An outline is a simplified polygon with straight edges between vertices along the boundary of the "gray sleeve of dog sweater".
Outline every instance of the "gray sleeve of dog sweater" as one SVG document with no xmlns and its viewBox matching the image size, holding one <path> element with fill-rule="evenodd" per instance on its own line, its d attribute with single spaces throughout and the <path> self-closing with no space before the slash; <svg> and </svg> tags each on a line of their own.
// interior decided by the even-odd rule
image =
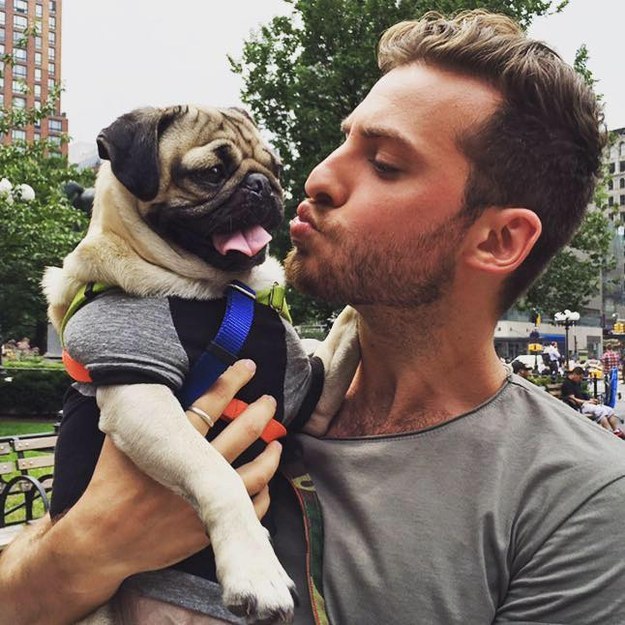
<svg viewBox="0 0 625 625">
<path fill-rule="evenodd" d="M 180 342 L 172 320 L 167 298 L 140 298 L 117 292 L 109 292 L 100 296 L 78 310 L 67 323 L 64 334 L 65 348 L 71 357 L 87 368 L 95 385 L 147 383 L 162 383 L 175 390 L 179 388 L 188 372 L 189 366 L 187 355 Z"/>
</svg>

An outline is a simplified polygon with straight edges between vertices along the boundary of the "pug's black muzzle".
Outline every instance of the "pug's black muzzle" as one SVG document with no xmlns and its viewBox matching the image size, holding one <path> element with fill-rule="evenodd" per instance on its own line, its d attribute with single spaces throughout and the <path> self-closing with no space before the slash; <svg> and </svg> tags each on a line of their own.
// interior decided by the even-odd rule
<svg viewBox="0 0 625 625">
<path fill-rule="evenodd" d="M 151 227 L 164 239 L 177 245 L 194 254 L 213 267 L 228 271 L 243 271 L 263 262 L 266 256 L 266 247 L 251 257 L 234 250 L 223 254 L 219 253 L 213 244 L 212 236 L 216 234 L 229 234 L 259 225 L 271 233 L 281 222 L 284 214 L 281 198 L 265 175 L 258 173 L 250 173 L 243 180 L 230 197 L 217 207 L 202 204 L 172 206 L 168 204 L 156 204 L 151 207 L 147 220 Z"/>
</svg>

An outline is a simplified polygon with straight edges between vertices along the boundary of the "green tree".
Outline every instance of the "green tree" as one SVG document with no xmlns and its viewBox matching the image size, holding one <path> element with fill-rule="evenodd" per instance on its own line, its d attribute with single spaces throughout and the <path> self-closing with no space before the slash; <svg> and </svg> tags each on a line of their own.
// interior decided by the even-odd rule
<svg viewBox="0 0 625 625">
<path fill-rule="evenodd" d="M 11 182 L 15 190 L 0 192 L 0 337 L 4 340 L 26 336 L 31 338 L 34 345 L 44 348 L 46 324 L 46 305 L 41 291 L 40 282 L 45 266 L 58 264 L 77 243 L 85 231 L 88 216 L 72 207 L 63 190 L 65 184 L 72 179 L 85 186 L 93 185 L 94 175 L 92 171 L 80 171 L 60 154 L 59 146 L 42 138 L 31 143 L 16 141 L 9 145 L 0 144 L 0 178 Z M 0 109 L 0 137 L 38 122 L 55 111 L 61 88 L 57 85 L 46 102 L 35 108 L 25 109 Z M 16 188 L 23 184 L 29 185 L 35 191 L 35 197 L 27 202 Z M 4 76 L 13 59 L 10 54 L 1 55 L 0 76 Z M 25 39 L 18 47 L 26 47 L 28 38 L 34 36 L 35 30 L 25 33 Z M 67 137 L 63 137 L 61 142 L 67 142 Z"/>
<path fill-rule="evenodd" d="M 403 0 L 285 0 L 292 8 L 291 15 L 276 17 L 245 42 L 241 59 L 230 58 L 231 68 L 243 78 L 242 100 L 251 110 L 257 122 L 268 131 L 284 162 L 283 182 L 287 192 L 286 213 L 288 222 L 303 194 L 304 183 L 310 170 L 341 142 L 339 123 L 364 97 L 379 76 L 375 55 L 377 41 L 384 30 L 398 21 L 417 17 L 431 9 L 445 13 L 465 9 L 482 8 L 506 14 L 516 19 L 526 28 L 534 17 L 561 10 L 568 3 L 551 0 Z M 320 302 L 313 303 L 309 299 L 291 291 L 289 295 L 295 321 L 314 318 L 325 320 L 333 310 Z M 287 227 L 276 236 L 272 252 L 283 258 L 290 246 Z"/>
</svg>

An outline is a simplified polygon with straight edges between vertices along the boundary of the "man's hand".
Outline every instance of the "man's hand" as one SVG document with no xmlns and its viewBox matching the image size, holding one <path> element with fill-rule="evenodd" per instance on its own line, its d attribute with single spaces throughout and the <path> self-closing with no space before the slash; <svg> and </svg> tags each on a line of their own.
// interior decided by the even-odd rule
<svg viewBox="0 0 625 625">
<path fill-rule="evenodd" d="M 162 568 L 189 556 L 209 544 L 205 530 L 196 513 L 183 499 L 144 474 L 106 438 L 92 481 L 80 499 L 57 523 L 43 521 L 38 535 L 19 540 L 6 551 L 0 561 L 0 625 L 43 624 L 49 625 L 71 623 L 111 597 L 124 579 L 134 573 Z M 267 396 L 256 401 L 211 442 L 230 463 L 256 440 L 275 412 L 275 401 Z M 268 483 L 278 466 L 282 446 L 274 441 L 253 461 L 237 469 L 261 518 L 269 506 Z M 235 393 L 251 379 L 255 369 L 251 361 L 239 361 L 228 369 L 205 395 L 194 403 L 211 415 L 220 415 Z M 203 435 L 208 427 L 192 413 L 186 413 Z"/>
</svg>

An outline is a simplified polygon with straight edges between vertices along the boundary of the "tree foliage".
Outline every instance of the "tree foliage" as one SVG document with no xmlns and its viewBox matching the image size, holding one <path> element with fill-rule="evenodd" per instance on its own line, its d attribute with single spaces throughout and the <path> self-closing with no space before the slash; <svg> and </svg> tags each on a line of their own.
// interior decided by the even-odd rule
<svg viewBox="0 0 625 625">
<path fill-rule="evenodd" d="M 59 264 L 64 256 L 75 246 L 85 231 L 87 216 L 72 207 L 63 190 L 65 183 L 72 179 L 86 186 L 93 184 L 94 174 L 90 171 L 80 171 L 61 154 L 58 146 L 45 139 L 40 139 L 33 142 L 15 141 L 9 145 L 0 144 L 0 179 L 7 179 L 15 187 L 26 183 L 35 191 L 35 198 L 29 201 L 24 200 L 19 193 L 3 192 L 0 197 L 0 337 L 5 341 L 9 338 L 30 337 L 35 345 L 43 347 L 46 324 L 46 308 L 40 285 L 44 266 Z M 35 108 L 0 109 L 0 136 L 39 122 L 55 111 L 60 89 L 57 85 L 46 102 Z M 13 60 L 9 54 L 1 55 L 0 75 L 4 75 Z M 26 37 L 35 36 L 33 32 L 26 33 Z"/>
<path fill-rule="evenodd" d="M 292 8 L 291 15 L 276 17 L 245 42 L 241 58 L 237 60 L 230 58 L 231 68 L 243 78 L 242 100 L 251 110 L 257 122 L 270 133 L 274 145 L 280 153 L 285 166 L 283 180 L 287 194 L 286 213 L 288 222 L 304 192 L 304 184 L 309 172 L 342 141 L 339 124 L 363 98 L 379 77 L 375 56 L 377 41 L 384 30 L 398 21 L 419 17 L 430 9 L 446 13 L 467 9 L 481 8 L 509 15 L 527 27 L 534 17 L 561 10 L 567 3 L 553 0 L 397 0 L 285 0 Z M 332 311 L 326 306 L 292 292 L 289 296 L 296 320 L 328 317 Z M 286 225 L 276 238 L 272 252 L 283 258 L 290 246 Z"/>
</svg>

